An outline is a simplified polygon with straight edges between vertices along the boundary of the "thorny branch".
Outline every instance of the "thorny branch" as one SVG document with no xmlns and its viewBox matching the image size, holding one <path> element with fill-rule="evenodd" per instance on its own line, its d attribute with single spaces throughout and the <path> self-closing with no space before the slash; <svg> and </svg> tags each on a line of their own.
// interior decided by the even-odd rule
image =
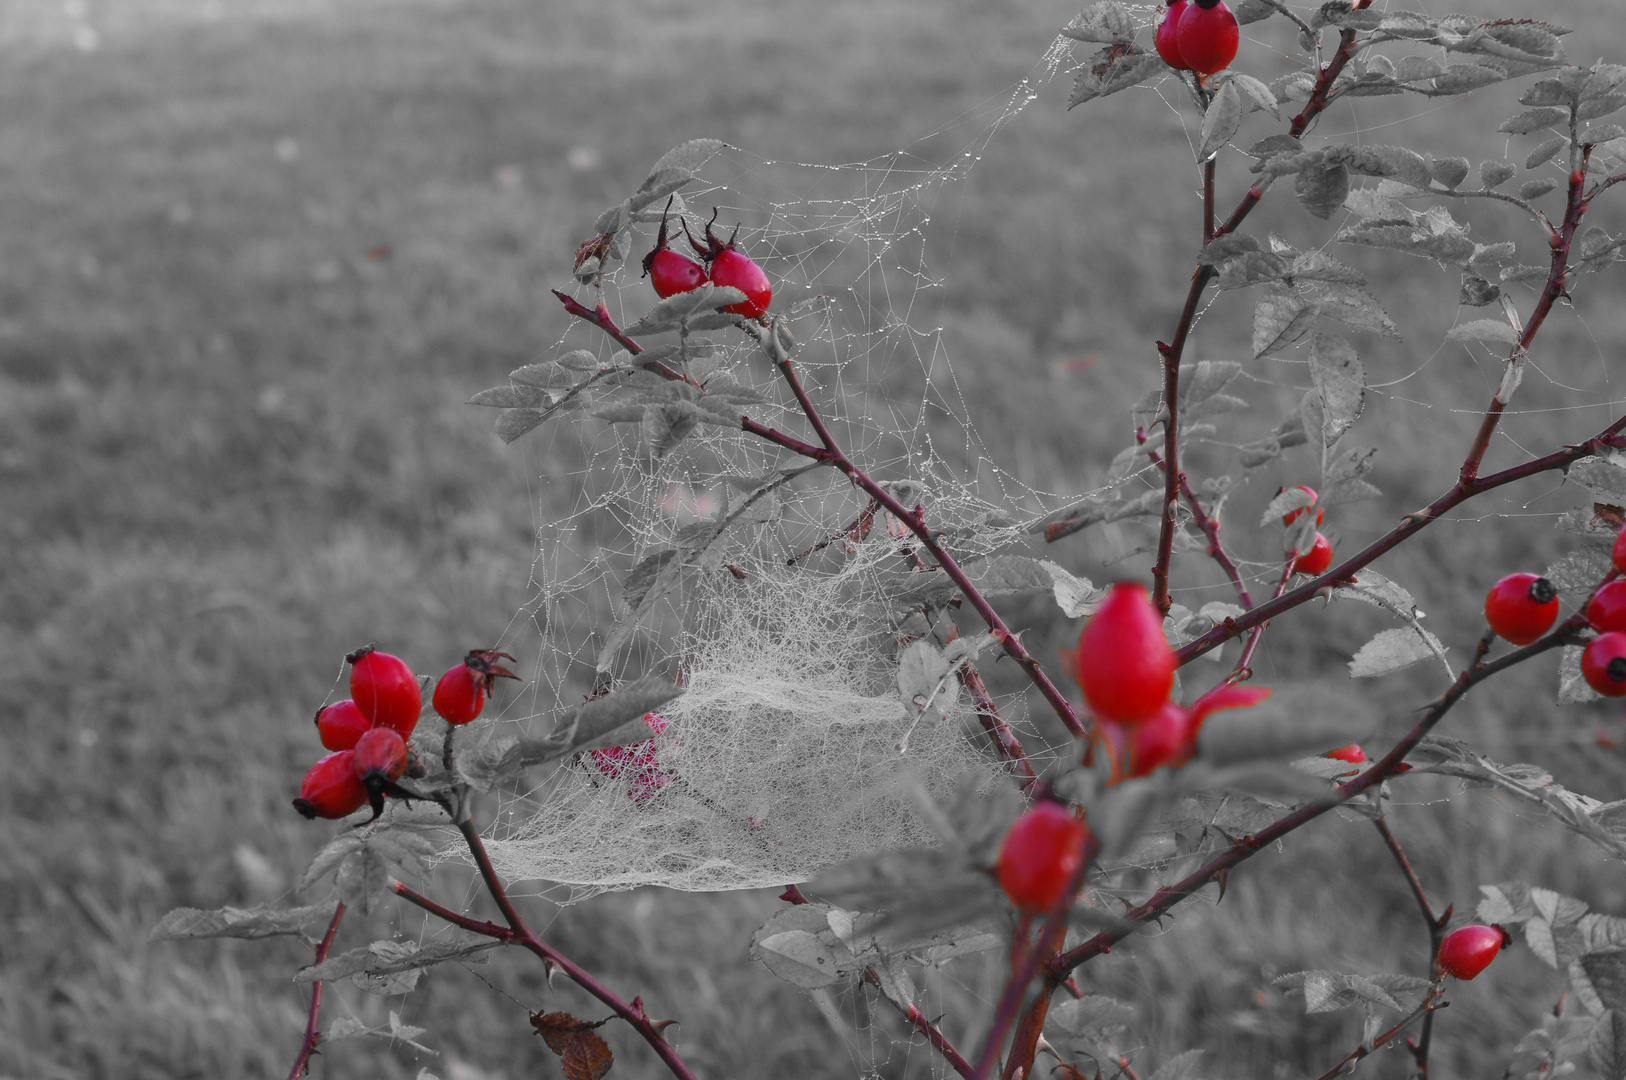
<svg viewBox="0 0 1626 1080">
<path fill-rule="evenodd" d="M 1452 912 L 1450 906 L 1440 916 L 1435 915 L 1418 876 L 1381 814 L 1374 819 L 1374 824 L 1403 873 L 1420 910 L 1429 934 L 1429 963 L 1432 968 Z M 1416 1065 L 1418 1080 L 1428 1080 L 1428 1059 L 1432 1035 L 1434 1009 L 1425 1011 L 1420 1037 L 1414 1042 L 1407 1040 Z"/>
<path fill-rule="evenodd" d="M 315 1050 L 319 1037 L 318 1022 L 323 983 L 319 981 L 312 984 L 306 1031 L 297 1057 L 289 1074 L 289 1080 L 297 1080 L 305 1072 L 309 1059 Z M 337 904 L 327 931 L 315 949 L 314 964 L 321 964 L 327 957 L 346 906 L 341 900 Z"/>
</svg>

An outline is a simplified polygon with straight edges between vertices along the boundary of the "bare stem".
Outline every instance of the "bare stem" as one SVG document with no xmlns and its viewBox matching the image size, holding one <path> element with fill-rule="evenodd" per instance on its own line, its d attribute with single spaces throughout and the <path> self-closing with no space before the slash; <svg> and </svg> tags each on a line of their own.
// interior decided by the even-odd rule
<svg viewBox="0 0 1626 1080">
<path fill-rule="evenodd" d="M 1510 355 L 1509 364 L 1517 362 L 1528 347 L 1557 300 L 1567 295 L 1565 284 L 1571 242 L 1587 206 L 1584 190 L 1590 147 L 1582 147 L 1580 166 L 1569 177 L 1566 210 L 1562 225 L 1550 238 L 1551 262 L 1547 283 Z M 1480 428 L 1460 469 L 1459 486 L 1472 485 L 1506 404 L 1500 386 L 1484 415 Z"/>
<path fill-rule="evenodd" d="M 1263 634 L 1268 626 L 1268 622 L 1263 622 L 1253 628 L 1235 665 L 1227 681 L 1234 683 L 1245 681 L 1252 676 L 1251 662 Z M 1291 578 L 1298 558 L 1298 552 L 1295 547 L 1287 553 L 1282 572 L 1272 598 L 1280 598 Z"/>
<path fill-rule="evenodd" d="M 930 1020 L 912 1004 L 906 1008 L 883 993 L 883 997 L 903 1014 L 910 1024 L 925 1037 L 959 1075 L 970 1080 L 974 1074 L 973 1067 L 935 1027 Z M 873 969 L 866 969 L 865 978 L 879 988 L 881 983 Z"/>
<path fill-rule="evenodd" d="M 972 662 L 968 661 L 958 670 L 958 678 L 967 691 L 981 723 L 991 739 L 1019 778 L 1023 791 L 1029 791 L 1037 780 L 1037 776 L 1025 753 L 1023 746 L 1003 717 L 991 696 L 981 675 Z"/>
<path fill-rule="evenodd" d="M 1449 907 L 1440 916 L 1435 915 L 1418 876 L 1383 817 L 1374 818 L 1374 824 L 1403 873 L 1418 905 L 1429 934 L 1429 965 L 1432 970 L 1450 915 Z M 1407 1041 L 1416 1065 L 1418 1080 L 1428 1080 L 1428 1060 L 1433 1028 L 1433 1009 L 1425 1013 L 1419 1039 L 1414 1043 Z M 1482 658 L 1483 653 L 1476 655 L 1476 661 Z"/>
<path fill-rule="evenodd" d="M 1443 989 L 1442 984 L 1436 983 L 1418 1007 L 1404 1017 L 1388 1030 L 1376 1036 L 1369 1042 L 1364 1042 L 1337 1064 L 1320 1076 L 1317 1080 L 1332 1080 L 1353 1071 L 1358 1062 L 1396 1038 L 1410 1025 L 1421 1017 L 1427 1022 L 1436 1011 L 1445 1007 L 1450 1003 L 1442 999 Z"/>
<path fill-rule="evenodd" d="M 1179 492 L 1192 512 L 1194 522 L 1203 533 L 1208 542 L 1207 552 L 1223 570 L 1237 592 L 1240 603 L 1245 610 L 1252 607 L 1253 603 L 1236 564 L 1225 549 L 1220 538 L 1221 523 L 1204 509 L 1184 473 L 1179 476 Z M 1153 450 L 1149 455 L 1153 463 L 1161 468 L 1164 458 Z"/>
<path fill-rule="evenodd" d="M 555 965 L 582 988 L 609 1007 L 636 1030 L 658 1055 L 671 1073 L 682 1080 L 695 1080 L 694 1075 L 649 1019 L 639 998 L 628 1004 L 589 973 L 534 933 L 519 915 L 489 859 L 480 836 L 470 817 L 465 813 L 456 815 L 455 825 L 463 836 L 482 878 L 508 924 L 508 928 L 462 915 L 432 901 L 397 881 L 391 884 L 392 890 L 410 902 L 464 929 L 524 948 L 541 958 L 550 970 Z"/>
<path fill-rule="evenodd" d="M 298 1054 L 289 1074 L 289 1080 L 297 1080 L 305 1071 L 310 1057 L 314 1051 L 320 1036 L 318 1022 L 323 983 L 318 980 L 312 984 L 306 1031 Z M 326 933 L 316 947 L 314 963 L 321 964 L 327 957 L 346 906 L 343 901 L 338 902 Z"/>
</svg>

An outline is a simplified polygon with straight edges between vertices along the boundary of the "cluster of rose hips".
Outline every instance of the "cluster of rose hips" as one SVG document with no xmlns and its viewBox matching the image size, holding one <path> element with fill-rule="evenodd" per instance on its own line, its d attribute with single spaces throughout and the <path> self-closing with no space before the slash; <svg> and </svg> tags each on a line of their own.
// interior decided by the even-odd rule
<svg viewBox="0 0 1626 1080">
<path fill-rule="evenodd" d="M 314 717 L 321 743 L 332 752 L 308 769 L 293 805 L 305 818 L 342 818 L 369 804 L 375 819 L 382 811 L 384 796 L 412 796 L 396 783 L 404 776 L 424 775 L 407 743 L 419 719 L 423 701 L 418 681 L 406 663 L 369 645 L 348 655 L 351 698 L 323 707 Z M 478 716 L 496 677 L 518 678 L 496 662 L 513 657 L 495 650 L 471 650 L 465 659 L 440 677 L 432 696 L 432 708 L 451 726 L 463 725 Z"/>
<path fill-rule="evenodd" d="M 1294 572 L 1311 576 L 1322 574 L 1330 567 L 1333 559 L 1333 547 L 1325 535 L 1316 531 L 1311 550 L 1297 557 L 1294 564 Z M 1324 520 L 1324 507 L 1317 506 L 1318 496 L 1314 489 L 1304 485 L 1297 485 L 1295 489 L 1308 495 L 1311 501 L 1309 507 L 1295 509 L 1283 516 L 1283 526 L 1287 527 L 1310 509 L 1315 510 L 1317 531 Z"/>
<path fill-rule="evenodd" d="M 1170 0 L 1155 35 L 1154 44 L 1159 55 L 1173 69 L 1194 71 L 1200 75 L 1212 74 L 1226 68 L 1236 56 L 1239 43 L 1239 27 L 1234 16 L 1223 0 Z"/>
<path fill-rule="evenodd" d="M 1626 580 L 1614 580 L 1597 589 L 1584 611 L 1587 622 L 1600 633 L 1582 651 L 1581 670 L 1586 682 L 1600 694 L 1612 697 L 1626 696 Z M 1516 646 L 1533 643 L 1552 627 L 1558 615 L 1558 592 L 1549 580 L 1531 573 L 1515 573 L 1501 578 L 1488 592 L 1484 611 L 1491 630 Z M 1626 530 L 1619 532 L 1612 553 L 1612 561 L 1616 570 L 1626 574 Z"/>
<path fill-rule="evenodd" d="M 747 296 L 744 301 L 722 307 L 722 311 L 757 319 L 766 312 L 772 296 L 772 288 L 766 273 L 752 260 L 735 248 L 738 226 L 726 243 L 719 241 L 711 230 L 717 211 L 705 227 L 705 244 L 698 243 L 689 232 L 686 221 L 681 224 L 691 246 L 701 257 L 709 269 L 668 247 L 668 216 L 671 205 L 670 199 L 663 215 L 655 247 L 643 260 L 644 276 L 649 276 L 656 293 L 663 299 L 698 288 L 709 281 L 715 286 L 737 288 Z"/>
</svg>

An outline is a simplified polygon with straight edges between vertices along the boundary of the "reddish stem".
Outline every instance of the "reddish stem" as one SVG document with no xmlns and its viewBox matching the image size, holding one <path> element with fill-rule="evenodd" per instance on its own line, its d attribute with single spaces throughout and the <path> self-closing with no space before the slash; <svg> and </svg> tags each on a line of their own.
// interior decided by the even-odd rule
<svg viewBox="0 0 1626 1080">
<path fill-rule="evenodd" d="M 1565 215 L 1562 224 L 1549 241 L 1552 252 L 1549 276 L 1546 285 L 1509 358 L 1509 364 L 1518 362 L 1558 299 L 1566 295 L 1565 283 L 1570 245 L 1588 204 L 1583 192 L 1591 147 L 1583 145 L 1580 166 L 1570 175 Z M 1499 388 L 1483 417 L 1482 422 L 1459 473 L 1459 485 L 1466 486 L 1472 484 L 1506 405 Z"/>
<path fill-rule="evenodd" d="M 888 1002 L 894 1005 L 943 1057 L 959 1075 L 969 1080 L 973 1075 L 973 1067 L 935 1027 L 930 1020 L 913 1005 L 905 1007 L 887 997 Z M 866 969 L 865 978 L 878 988 L 882 985 L 879 978 L 873 969 Z"/>
<path fill-rule="evenodd" d="M 1416 872 L 1383 818 L 1379 816 L 1374 820 L 1374 824 L 1399 866 L 1418 905 L 1429 934 L 1429 969 L 1433 969 L 1450 915 L 1450 907 L 1440 916 L 1435 915 Z M 1408 1042 L 1417 1070 L 1417 1080 L 1428 1080 L 1428 1060 L 1433 1028 L 1433 1009 L 1424 1013 L 1422 1029 L 1416 1043 Z"/>
<path fill-rule="evenodd" d="M 969 660 L 958 670 L 958 677 L 968 693 L 981 723 L 995 745 L 1010 765 L 1011 771 L 1018 776 L 1023 790 L 1028 792 L 1037 780 L 1037 776 L 1020 742 L 1001 714 L 978 670 Z"/>
<path fill-rule="evenodd" d="M 695 1080 L 694 1075 L 646 1015 L 640 998 L 630 1004 L 621 999 L 589 973 L 534 933 L 519 915 L 490 862 L 481 838 L 471 819 L 465 815 L 456 824 L 491 895 L 508 924 L 507 928 L 461 915 L 424 897 L 398 881 L 391 883 L 392 890 L 410 902 L 466 930 L 525 948 L 543 960 L 545 965 L 557 966 L 582 988 L 605 1004 L 638 1032 L 657 1054 L 672 1074 L 684 1080 Z"/>
<path fill-rule="evenodd" d="M 1251 662 L 1258 645 L 1268 625 L 1268 621 L 1254 627 L 1227 681 L 1234 683 L 1245 681 L 1252 676 Z M 1273 600 L 1281 596 L 1292 576 L 1298 557 L 1297 548 L 1288 551 L 1281 575 L 1273 594 Z"/>
<path fill-rule="evenodd" d="M 1449 1003 L 1440 999 L 1444 989 L 1436 983 L 1422 1003 L 1388 1030 L 1375 1037 L 1370 1043 L 1364 1042 L 1337 1064 L 1320 1076 L 1317 1080 L 1330 1080 L 1353 1071 L 1358 1062 L 1398 1037 L 1403 1030 L 1422 1016 L 1426 1025 L 1435 1011 L 1446 1007 Z"/>
<path fill-rule="evenodd" d="M 1207 552 L 1226 574 L 1236 591 L 1242 606 L 1245 610 L 1253 607 L 1253 602 L 1235 563 L 1226 551 L 1220 538 L 1220 522 L 1205 511 L 1183 472 L 1179 477 L 1179 492 L 1193 513 L 1193 521 L 1204 534 L 1208 542 Z M 1149 455 L 1154 464 L 1161 468 L 1164 458 L 1155 451 L 1151 451 Z"/>
<path fill-rule="evenodd" d="M 317 1026 L 323 985 L 322 981 L 315 981 L 312 986 L 306 1031 L 298 1054 L 289 1075 L 289 1080 L 297 1080 L 305 1072 L 309 1059 L 316 1047 L 320 1034 Z M 346 906 L 341 900 L 338 902 L 326 933 L 316 947 L 314 963 L 321 964 L 327 957 Z"/>
</svg>

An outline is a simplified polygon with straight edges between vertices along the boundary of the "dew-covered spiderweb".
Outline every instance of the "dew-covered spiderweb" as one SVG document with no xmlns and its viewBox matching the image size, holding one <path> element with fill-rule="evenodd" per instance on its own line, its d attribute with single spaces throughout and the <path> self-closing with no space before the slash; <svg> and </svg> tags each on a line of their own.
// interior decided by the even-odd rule
<svg viewBox="0 0 1626 1080">
<path fill-rule="evenodd" d="M 539 545 L 528 604 L 504 639 L 529 650 L 528 626 L 540 633 L 527 693 L 485 724 L 485 734 L 545 730 L 549 717 L 603 688 L 656 673 L 684 683 L 686 693 L 661 710 L 653 743 L 533 770 L 504 800 L 490 834 L 491 854 L 505 875 L 562 902 L 644 884 L 705 891 L 787 885 L 851 856 L 933 840 L 917 807 L 920 790 L 943 798 L 969 769 L 995 783 L 999 768 L 963 689 L 951 678 L 925 719 L 913 717 L 898 693 L 898 649 L 913 636 L 946 644 L 955 612 L 928 626 L 897 600 L 910 578 L 935 574 L 907 532 L 840 474 L 728 426 L 704 424 L 669 448 L 636 415 L 594 407 L 552 420 L 519 441 L 536 467 Z M 715 155 L 672 204 L 669 233 L 702 235 L 708 222 L 766 268 L 795 346 L 793 358 L 833 436 L 856 463 L 922 513 L 962 563 L 1031 547 L 1031 526 L 1067 503 L 1091 496 L 1084 470 L 1068 491 L 1047 491 L 993 461 L 958 366 L 977 361 L 945 348 L 933 217 L 952 216 L 956 191 L 1039 94 L 1086 57 L 1058 37 L 1021 82 L 905 149 L 836 166 L 769 159 L 729 146 Z M 756 339 L 732 327 L 685 338 L 684 370 L 700 382 L 729 381 L 762 400 L 741 407 L 752 418 L 809 442 L 817 439 Z M 601 299 L 618 325 L 633 325 L 656 301 L 637 264 L 654 243 L 655 221 L 642 223 L 628 256 L 594 287 L 571 290 L 589 308 Z M 574 355 L 581 378 L 616 359 L 617 343 L 586 321 L 576 320 L 537 359 Z M 1283 401 L 1303 392 L 1303 363 L 1250 366 L 1246 381 L 1278 389 Z M 1137 89 L 1181 113 L 1189 138 L 1198 137 L 1187 89 L 1169 75 Z M 1232 598 L 1223 580 L 1176 597 L 1192 606 Z M 1276 579 L 1278 563 L 1239 559 L 1250 586 Z M 1014 723 L 1025 719 L 1027 698 L 1013 693 L 996 702 Z M 1130 6 L 1143 40 L 1161 8 Z M 1152 487 L 1149 464 L 1116 483 Z M 646 346 L 677 341 L 672 334 L 639 340 Z M 968 610 L 966 632 L 983 629 Z"/>
</svg>

